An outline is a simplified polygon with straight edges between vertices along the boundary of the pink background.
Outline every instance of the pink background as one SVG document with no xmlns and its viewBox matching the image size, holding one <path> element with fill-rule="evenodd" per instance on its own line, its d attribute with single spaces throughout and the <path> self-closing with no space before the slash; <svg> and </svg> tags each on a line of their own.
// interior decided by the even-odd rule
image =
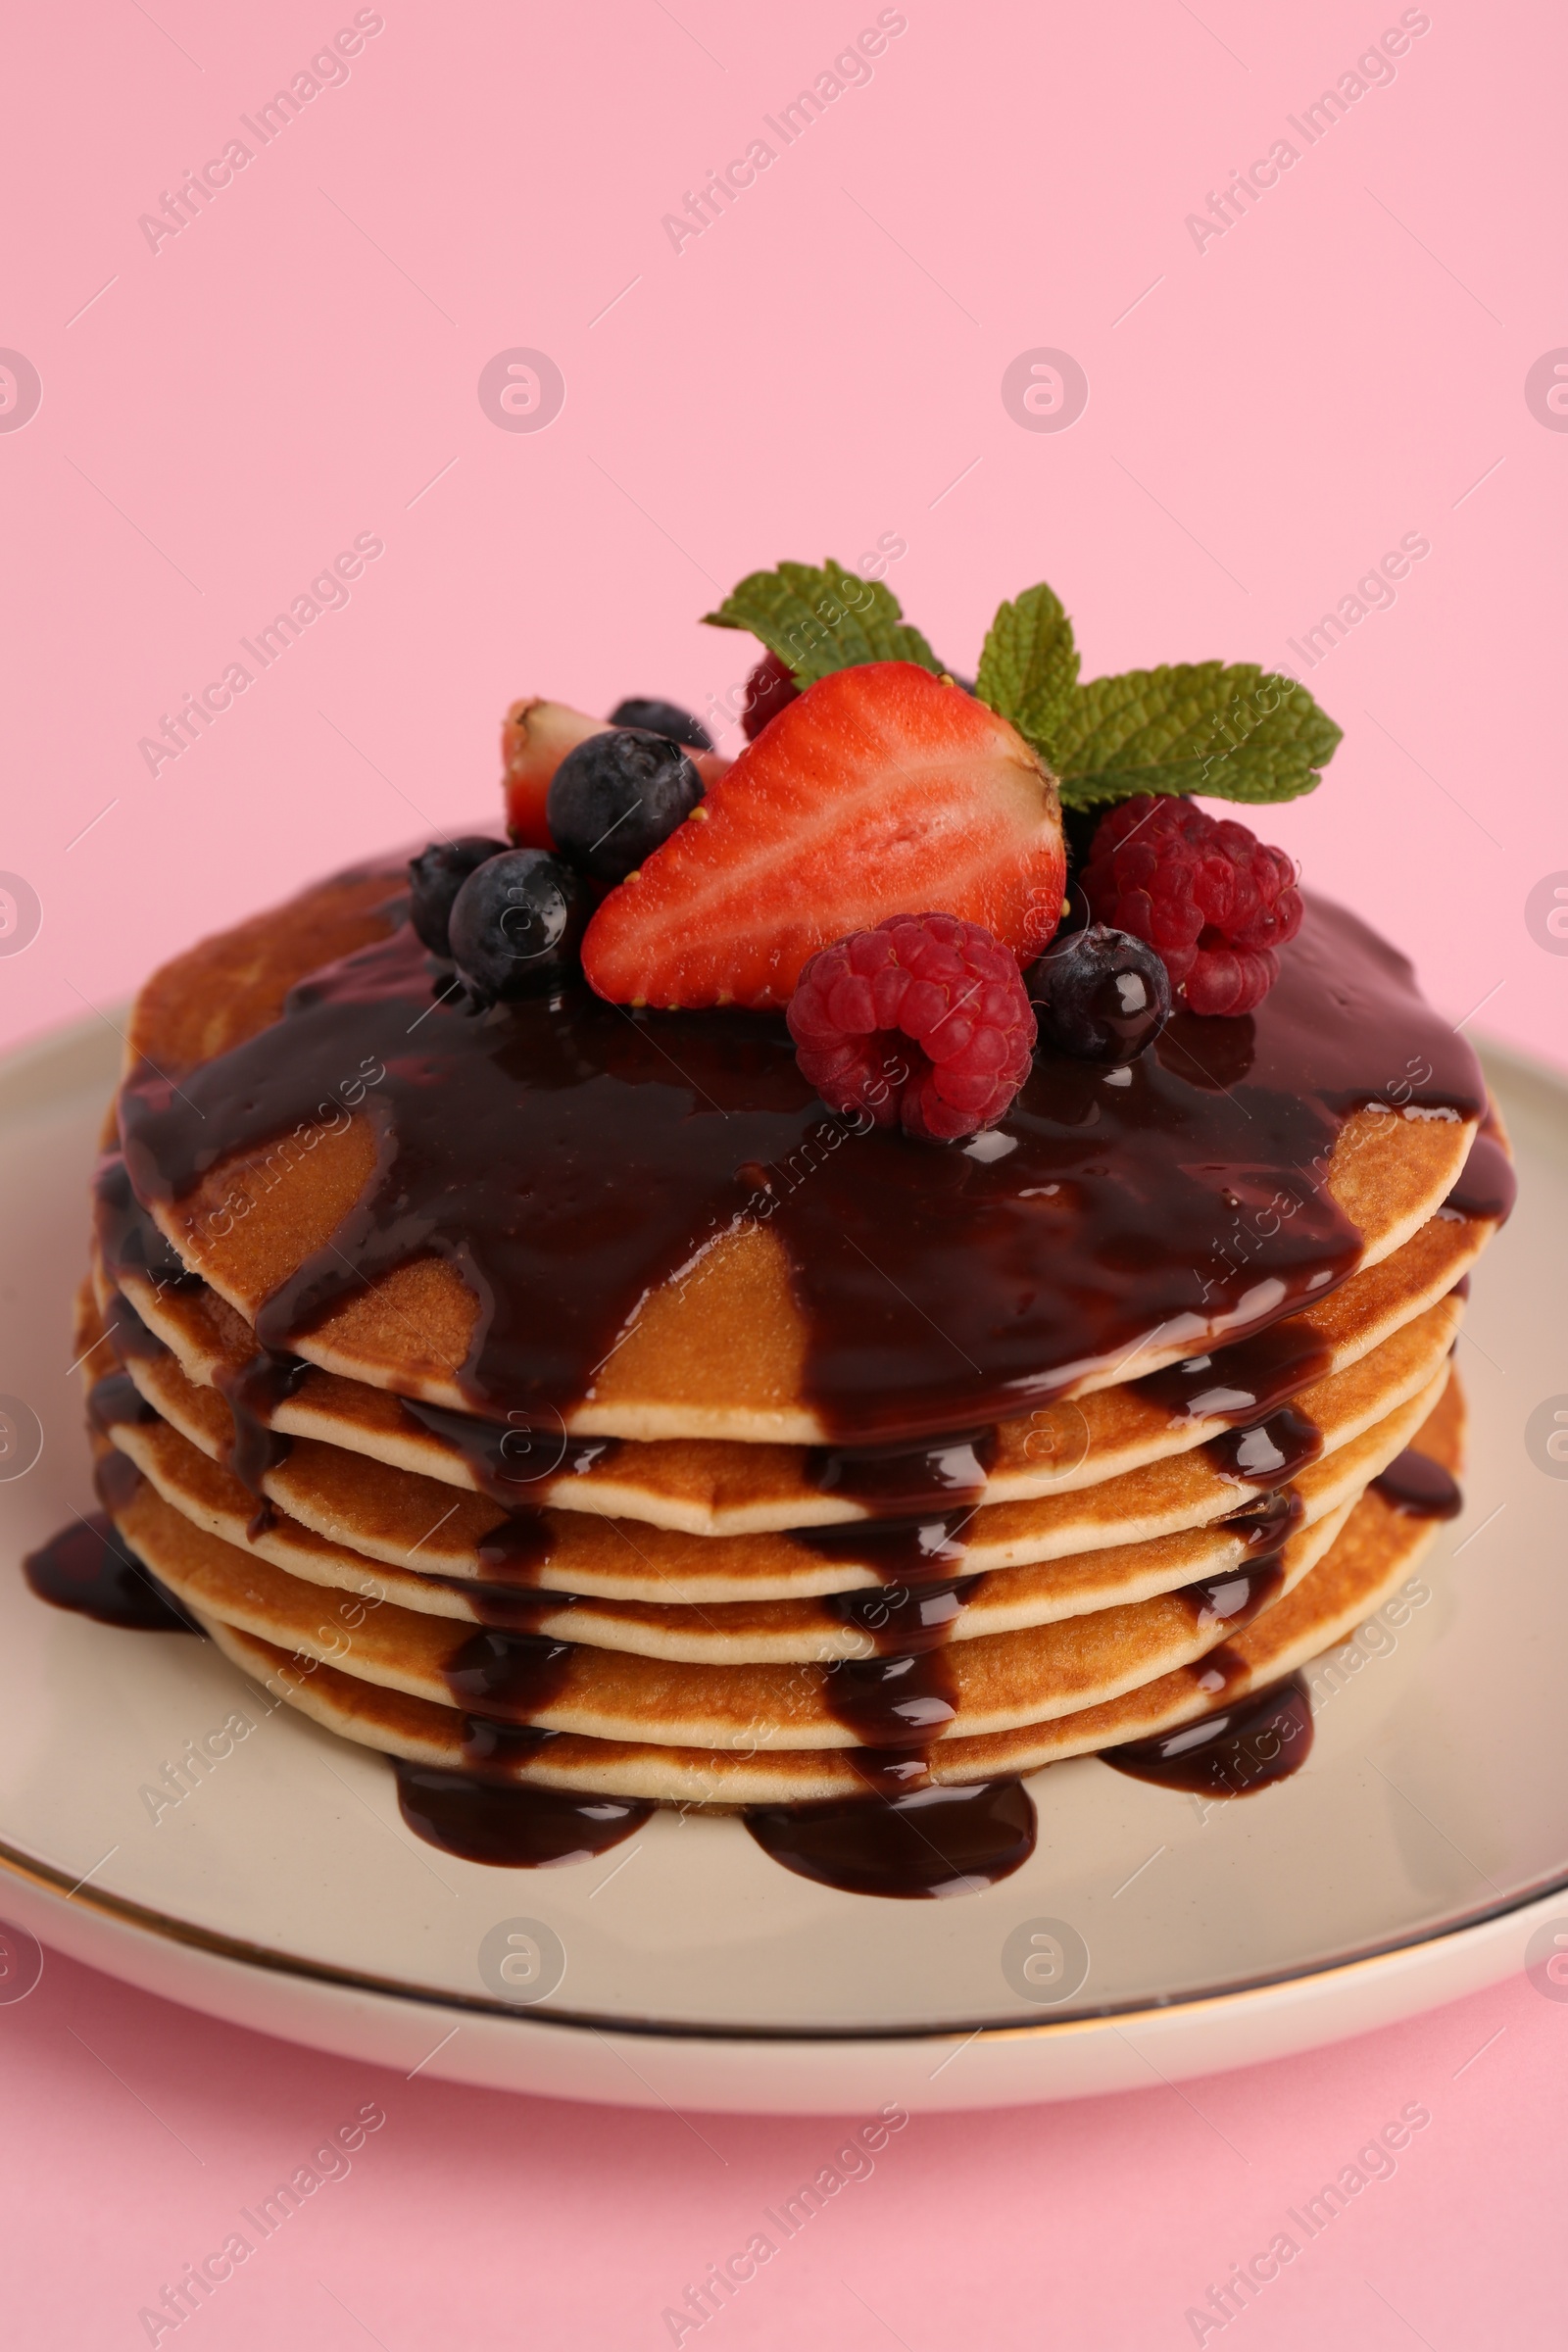
<svg viewBox="0 0 1568 2352">
<path fill-rule="evenodd" d="M 363 851 L 494 810 L 499 712 L 524 691 L 603 710 L 623 693 L 668 693 L 703 710 L 743 675 L 748 646 L 697 619 L 748 568 L 907 542 L 888 579 L 950 662 L 969 669 L 996 601 L 1045 575 L 1075 614 L 1087 671 L 1213 655 L 1274 662 L 1408 532 L 1432 551 L 1308 677 L 1348 737 L 1318 797 L 1260 825 L 1411 951 L 1449 1017 L 1559 1056 L 1566 967 L 1526 925 L 1531 890 L 1568 864 L 1559 714 L 1563 440 L 1525 401 L 1526 371 L 1568 337 L 1563 300 L 1560 13 L 1435 0 L 1429 29 L 1315 146 L 1286 126 L 1401 13 L 1373 0 L 1281 12 L 1252 0 L 1152 0 L 1122 11 L 908 2 L 906 29 L 719 220 L 676 254 L 661 220 L 823 70 L 877 10 L 835 0 L 763 13 L 721 0 L 546 10 L 386 0 L 384 28 L 269 147 L 238 129 L 355 12 L 290 0 L 259 12 L 107 0 L 13 22 L 5 91 L 6 261 L 0 341 L 38 369 L 43 405 L 0 445 L 6 666 L 0 862 L 39 894 L 42 932 L 0 969 L 5 1041 L 116 1004 L 162 955 Z M 30 2347 L 142 2341 L 135 2311 L 366 2097 L 390 2119 L 354 2166 L 200 2316 L 210 2345 L 622 2346 L 667 2341 L 660 2310 L 837 2144 L 828 2122 L 702 2121 L 559 2108 L 392 2078 L 230 2033 L 52 1959 L 37 1992 L 1 2015 L 12 2333 Z M 734 2346 L 1191 2342 L 1182 2312 L 1409 2099 L 1431 2108 L 1431 2129 L 1246 2317 L 1254 2347 L 1542 2341 L 1560 2239 L 1565 2010 L 1515 1984 L 1366 2043 L 1190 2088 L 985 2120 L 923 2120 L 716 2324 Z M 363 532 L 386 552 L 190 749 L 150 775 L 137 744 Z M 1007 363 L 1042 345 L 1072 353 L 1092 390 L 1070 431 L 1023 431 L 999 394 Z M 500 431 L 478 403 L 480 369 L 514 346 L 550 354 L 567 396 L 546 431 Z M 206 212 L 153 253 L 137 219 L 236 134 L 260 152 Z M 1253 210 L 1199 252 L 1185 217 L 1281 136 L 1304 152 Z"/>
</svg>

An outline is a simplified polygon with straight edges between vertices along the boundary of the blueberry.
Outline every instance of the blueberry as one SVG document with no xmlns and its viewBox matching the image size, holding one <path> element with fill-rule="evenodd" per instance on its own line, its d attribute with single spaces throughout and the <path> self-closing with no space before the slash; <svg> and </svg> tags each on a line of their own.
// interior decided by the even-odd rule
<svg viewBox="0 0 1568 2352">
<path fill-rule="evenodd" d="M 1080 1059 L 1130 1062 L 1153 1041 L 1170 1015 L 1172 994 L 1165 965 L 1154 948 L 1133 935 L 1096 923 L 1071 934 L 1033 966 L 1026 978 L 1045 1032 L 1058 1047 Z"/>
<path fill-rule="evenodd" d="M 464 882 L 476 867 L 505 850 L 503 841 L 482 837 L 465 837 L 457 840 L 432 843 L 409 863 L 412 892 L 410 918 L 417 938 L 432 953 L 443 957 L 449 956 L 449 923 L 454 903 Z"/>
<path fill-rule="evenodd" d="M 576 745 L 564 759 L 549 786 L 546 817 L 552 837 L 565 858 L 598 880 L 615 884 L 640 865 L 687 817 L 703 797 L 703 781 L 684 751 L 667 737 L 638 728 L 595 735 Z"/>
<path fill-rule="evenodd" d="M 610 722 L 612 726 L 650 731 L 695 750 L 707 752 L 713 749 L 711 738 L 699 720 L 678 706 L 659 698 L 629 698 L 622 701 L 611 714 Z"/>
<path fill-rule="evenodd" d="M 560 978 L 572 965 L 589 910 L 581 880 L 556 857 L 536 848 L 503 850 L 475 868 L 459 889 L 450 918 L 451 953 L 459 975 L 476 1003 L 485 1006 L 501 999 L 527 995 Z"/>
</svg>

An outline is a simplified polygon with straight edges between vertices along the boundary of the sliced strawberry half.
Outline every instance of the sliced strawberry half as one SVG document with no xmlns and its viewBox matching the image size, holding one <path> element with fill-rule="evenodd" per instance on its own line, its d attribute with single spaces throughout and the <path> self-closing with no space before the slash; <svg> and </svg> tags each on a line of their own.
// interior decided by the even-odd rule
<svg viewBox="0 0 1568 2352">
<path fill-rule="evenodd" d="M 1040 954 L 1059 922 L 1066 867 L 1055 783 L 1012 726 L 967 693 L 911 663 L 882 662 L 844 669 L 815 683 L 781 710 L 677 831 L 601 904 L 584 938 L 582 965 L 594 989 L 610 1001 L 662 1006 L 778 1005 L 787 1003 L 808 956 L 901 910 L 940 911 L 981 924 L 1025 961 Z"/>
<path fill-rule="evenodd" d="M 509 828 L 513 842 L 519 847 L 555 848 L 545 815 L 550 781 L 567 753 L 590 736 L 612 731 L 606 722 L 543 698 L 529 698 L 514 703 L 508 710 L 502 731 L 503 781 Z M 731 762 L 716 753 L 687 752 L 708 786 L 727 772 Z"/>
<path fill-rule="evenodd" d="M 564 758 L 577 743 L 606 730 L 604 722 L 543 698 L 529 698 L 514 703 L 507 711 L 502 733 L 503 777 L 509 829 L 515 845 L 548 849 L 554 847 L 546 821 L 545 807 L 549 784 Z"/>
</svg>

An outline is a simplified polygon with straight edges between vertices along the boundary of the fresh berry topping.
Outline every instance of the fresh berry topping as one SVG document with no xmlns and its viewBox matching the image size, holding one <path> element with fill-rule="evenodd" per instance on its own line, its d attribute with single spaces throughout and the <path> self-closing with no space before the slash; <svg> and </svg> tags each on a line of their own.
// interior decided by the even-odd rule
<svg viewBox="0 0 1568 2352">
<path fill-rule="evenodd" d="M 801 1069 L 832 1110 L 866 1114 L 878 1125 L 902 1124 L 912 1135 L 947 1141 L 971 1135 L 1001 1119 L 1026 1077 L 1036 1037 L 1036 1019 L 1014 956 L 980 925 L 939 913 L 894 915 L 812 956 L 803 970 L 786 1014 Z"/>
<path fill-rule="evenodd" d="M 548 790 L 547 808 L 548 827 L 558 847 L 578 867 L 603 882 L 616 883 L 639 867 L 695 808 L 703 797 L 703 780 L 683 749 L 665 735 L 628 728 L 598 733 L 565 755 Z"/>
<path fill-rule="evenodd" d="M 504 998 L 526 995 L 560 978 L 569 967 L 586 916 L 585 894 L 579 878 L 561 860 L 538 849 L 506 850 L 476 867 L 459 889 L 449 919 L 451 952 L 459 975 L 477 1004 L 486 1005 Z"/>
<path fill-rule="evenodd" d="M 657 698 L 628 698 L 620 703 L 611 714 L 609 723 L 612 726 L 648 730 L 695 750 L 710 752 L 713 748 L 710 736 L 699 720 L 680 707 Z"/>
<path fill-rule="evenodd" d="M 546 810 L 549 786 L 564 755 L 579 743 L 604 731 L 605 722 L 585 715 L 564 705 L 535 698 L 513 704 L 503 725 L 502 746 L 508 825 L 513 841 L 517 845 L 548 849 L 553 847 Z"/>
<path fill-rule="evenodd" d="M 1101 820 L 1081 881 L 1095 917 L 1155 947 L 1188 1009 L 1201 1014 L 1238 1015 L 1249 1012 L 1262 1000 L 1278 975 L 1276 949 L 1294 939 L 1303 915 L 1293 863 L 1283 851 L 1260 843 L 1249 828 L 1233 819 L 1215 819 L 1183 798 L 1143 796 L 1121 802 Z"/>
<path fill-rule="evenodd" d="M 787 1003 L 809 955 L 909 906 L 929 906 L 987 928 L 1018 959 L 1039 954 L 1058 922 L 1065 865 L 1054 784 L 1008 721 L 912 662 L 882 662 L 847 668 L 820 679 L 791 703 L 710 791 L 700 809 L 596 912 L 584 944 L 584 970 L 596 991 L 614 1002 L 697 1007 L 722 1003 L 763 1007 Z"/>
<path fill-rule="evenodd" d="M 1164 962 L 1154 949 L 1133 934 L 1094 923 L 1057 942 L 1026 976 L 1046 1035 L 1070 1054 L 1083 1059 L 1121 1063 L 1137 1057 L 1152 1041 L 1170 1015 L 1172 991 Z"/>
<path fill-rule="evenodd" d="M 800 691 L 791 672 L 778 656 L 768 652 L 748 676 L 740 721 L 748 741 L 754 741 L 778 712 L 799 697 Z"/>
<path fill-rule="evenodd" d="M 418 940 L 433 954 L 446 958 L 450 954 L 449 925 L 453 906 L 464 881 L 480 865 L 504 851 L 505 843 L 485 837 L 464 837 L 457 840 L 432 843 L 409 863 L 412 892 L 410 918 Z"/>
</svg>

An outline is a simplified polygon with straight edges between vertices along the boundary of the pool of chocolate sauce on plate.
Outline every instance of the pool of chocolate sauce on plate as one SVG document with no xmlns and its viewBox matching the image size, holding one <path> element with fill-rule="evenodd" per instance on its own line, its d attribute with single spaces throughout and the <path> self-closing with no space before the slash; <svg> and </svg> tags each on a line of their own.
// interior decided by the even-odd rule
<svg viewBox="0 0 1568 2352">
<path fill-rule="evenodd" d="M 427 1842 L 470 1861 L 508 1868 L 537 1868 L 583 1861 L 607 1851 L 636 1832 L 656 1809 L 650 1803 L 548 1788 L 494 1782 L 398 1759 L 393 1762 L 400 1808 L 405 1823 Z"/>
<path fill-rule="evenodd" d="M 1310 1753 L 1313 1735 L 1311 1704 L 1304 1679 L 1298 1674 L 1169 1732 L 1100 1751 L 1102 1761 L 1133 1777 L 1209 1797 L 1234 1797 L 1250 1794 L 1297 1772 Z M 1207 1667 L 1209 1681 L 1222 1690 L 1227 1662 L 1211 1655 Z"/>
<path fill-rule="evenodd" d="M 36 1595 L 54 1605 L 122 1630 L 192 1633 L 200 1631 L 116 1530 L 107 1511 L 98 1511 L 86 1518 L 72 1521 L 51 1540 L 26 1556 L 23 1564 L 25 1581 Z M 105 1484 L 112 1508 L 117 1494 L 123 1497 L 137 1475 L 124 1457 L 117 1454 L 107 1459 L 123 1470 L 112 1470 Z"/>
</svg>

